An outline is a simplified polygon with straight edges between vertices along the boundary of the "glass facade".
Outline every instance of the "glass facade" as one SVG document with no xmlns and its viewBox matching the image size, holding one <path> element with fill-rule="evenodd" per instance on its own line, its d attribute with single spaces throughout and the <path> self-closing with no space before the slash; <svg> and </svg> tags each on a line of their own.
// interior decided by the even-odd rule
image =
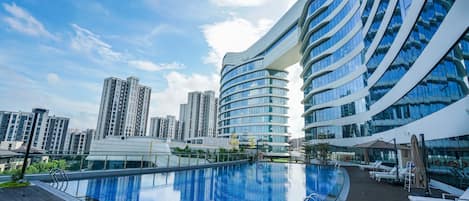
<svg viewBox="0 0 469 201">
<path fill-rule="evenodd" d="M 425 142 L 428 156 L 428 168 L 429 176 L 433 179 L 452 185 L 461 189 L 465 189 L 469 187 L 469 135 L 465 135 L 463 136 L 453 137 L 435 140 L 430 140 Z"/>
<path fill-rule="evenodd" d="M 468 92 L 467 80 L 468 48 L 467 36 L 462 37 L 439 63 L 410 91 L 391 106 L 366 119 L 344 125 L 335 123 L 335 120 L 367 112 L 370 106 L 377 101 L 393 88 L 412 66 L 428 44 L 453 5 L 454 0 L 438 0 L 425 2 L 421 8 L 419 15 L 406 40 L 391 64 L 377 82 L 370 86 L 368 91 L 362 91 L 368 86 L 368 79 L 375 71 L 394 42 L 410 6 L 410 1 L 397 2 L 390 10 L 390 0 L 382 0 L 377 3 L 376 12 L 371 13 L 374 1 L 362 1 L 363 12 L 352 13 L 353 17 L 339 28 L 336 27 L 343 18 L 353 12 L 352 6 L 359 1 L 348 1 L 338 13 L 336 17 L 332 17 L 328 23 L 317 28 L 332 10 L 340 4 L 332 1 L 328 8 L 315 15 L 311 21 L 302 28 L 313 32 L 302 39 L 308 45 L 303 45 L 306 49 L 303 53 L 302 63 L 304 67 L 303 75 L 304 85 L 305 135 L 307 140 L 315 139 L 346 138 L 368 136 L 402 126 L 431 114 L 467 96 Z M 343 42 L 345 36 L 358 26 L 362 26 L 370 20 L 370 28 L 364 33 L 359 32 L 347 42 Z M 377 47 L 373 49 L 368 60 L 364 60 L 364 55 L 374 40 L 379 40 Z M 360 91 L 366 93 L 350 101 L 337 105 L 343 99 Z M 362 65 L 366 67 L 366 73 L 352 79 L 348 75 L 362 69 Z M 389 22 L 384 26 L 383 18 L 388 9 L 392 12 Z M 351 57 L 350 54 L 355 48 L 363 46 L 361 53 Z M 325 51 L 339 43 L 344 44 L 330 54 Z M 379 28 L 384 29 L 384 33 L 381 38 L 376 38 Z M 325 35 L 332 29 L 338 30 L 334 33 Z M 334 100 L 333 106 L 327 105 Z M 344 62 L 343 58 L 351 58 Z M 331 84 L 340 82 L 345 84 Z"/>
<path fill-rule="evenodd" d="M 404 75 L 410 68 L 420 55 L 428 44 L 439 27 L 444 18 L 455 1 L 449 0 L 436 0 L 434 1 L 427 1 L 424 6 L 417 21 L 402 48 L 392 63 L 381 77 L 370 89 L 369 104 L 372 105 L 387 93 Z"/>
<path fill-rule="evenodd" d="M 399 31 L 402 24 L 402 16 L 400 4 L 398 3 L 395 8 L 392 16 L 384 34 L 379 43 L 377 47 L 368 61 L 366 65 L 368 70 L 368 76 L 370 76 L 376 69 L 381 62 L 388 51 L 391 45 L 394 41 L 396 36 Z"/>
<path fill-rule="evenodd" d="M 434 38 L 435 33 L 448 31 L 440 28 L 455 3 L 455 0 L 434 0 L 415 3 L 409 0 L 360 0 L 314 0 L 303 6 L 303 12 L 297 14 L 302 18 L 293 20 L 291 11 L 287 13 L 288 17 L 282 19 L 282 24 L 289 19 L 291 25 L 282 29 L 278 23 L 272 31 L 281 33 L 269 44 L 255 43 L 261 47 L 254 47 L 234 58 L 246 62 L 240 65 L 225 65 L 222 71 L 219 111 L 219 131 L 222 136 L 228 136 L 235 132 L 239 137 L 241 144 L 256 140 L 271 142 L 269 152 L 285 152 L 288 146 L 280 146 L 275 143 L 286 143 L 288 132 L 286 73 L 281 66 L 286 55 L 279 55 L 282 61 L 265 54 L 278 46 L 294 33 L 298 33 L 298 42 L 301 59 L 295 58 L 303 68 L 301 75 L 303 81 L 304 127 L 306 141 L 321 139 L 354 138 L 376 135 L 406 125 L 435 113 L 468 96 L 469 92 L 468 68 L 469 62 L 469 36 L 466 32 L 453 44 L 443 44 L 442 48 L 452 47 L 434 66 L 418 66 L 426 71 L 421 72 L 408 88 L 391 102 L 384 101 L 385 106 L 376 103 L 389 92 L 406 76 L 406 83 L 415 72 L 410 70 L 422 55 L 435 50 L 426 50 Z M 459 173 L 465 174 L 465 164 L 458 160 Z M 263 59 L 277 65 L 274 71 L 264 64 Z M 258 50 L 254 58 L 244 55 Z M 274 37 L 269 36 L 264 39 L 269 40 Z M 395 88 L 392 93 L 400 93 Z"/>
<path fill-rule="evenodd" d="M 465 64 L 468 58 L 464 56 L 469 54 L 469 34 L 465 34 L 442 59 L 425 78 L 418 83 L 415 87 L 390 107 L 372 117 L 372 123 L 373 133 L 377 133 L 401 126 L 424 117 L 442 109 L 447 106 L 465 97 L 469 94 L 469 87 L 467 81 L 467 67 Z"/>
<path fill-rule="evenodd" d="M 287 72 L 283 71 L 266 69 L 264 68 L 262 59 L 257 59 L 238 66 L 230 66 L 229 70 L 222 69 L 222 74 L 220 91 L 218 132 L 220 137 L 229 137 L 233 134 L 237 136 L 240 141 L 240 146 L 247 146 L 254 140 L 260 139 L 264 143 L 270 144 L 265 151 L 272 155 L 279 154 L 287 154 L 288 139 L 287 120 L 287 91 L 286 87 L 287 83 Z M 278 40 L 282 40 L 295 29 L 291 29 Z"/>
<path fill-rule="evenodd" d="M 387 8 L 389 4 L 389 0 L 380 0 L 378 7 L 378 8 L 371 24 L 365 36 L 364 41 L 365 49 L 364 47 L 364 51 L 365 53 L 368 49 L 371 43 L 374 39 L 379 28 L 381 24 Z"/>
</svg>

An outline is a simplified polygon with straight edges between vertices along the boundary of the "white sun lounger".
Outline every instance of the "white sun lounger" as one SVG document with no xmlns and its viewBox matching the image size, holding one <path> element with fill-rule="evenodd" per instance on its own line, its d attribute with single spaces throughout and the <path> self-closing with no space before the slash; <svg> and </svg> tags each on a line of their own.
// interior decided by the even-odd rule
<svg viewBox="0 0 469 201">
<path fill-rule="evenodd" d="M 371 179 L 372 178 L 374 179 L 377 173 L 378 174 L 394 174 L 395 176 L 396 168 L 397 167 L 394 167 L 389 170 L 387 171 L 369 171 L 369 175 Z"/>
<path fill-rule="evenodd" d="M 449 201 L 454 199 L 446 199 L 444 198 L 448 195 L 444 194 L 443 193 L 443 198 L 434 198 L 418 196 L 411 196 L 409 195 L 408 197 L 410 201 Z M 455 199 L 455 201 L 469 201 L 469 187 L 460 197 Z"/>
<path fill-rule="evenodd" d="M 368 165 L 359 165 L 359 166 L 361 170 L 372 169 L 376 169 L 383 163 L 380 161 L 375 161 L 375 162 Z"/>
<path fill-rule="evenodd" d="M 393 170 L 395 171 L 391 171 L 387 173 L 376 173 L 374 178 L 379 182 L 382 180 L 389 180 L 396 179 L 396 169 Z M 398 178 L 399 180 L 404 178 L 407 174 L 408 171 L 407 168 L 399 168 L 399 173 Z"/>
</svg>

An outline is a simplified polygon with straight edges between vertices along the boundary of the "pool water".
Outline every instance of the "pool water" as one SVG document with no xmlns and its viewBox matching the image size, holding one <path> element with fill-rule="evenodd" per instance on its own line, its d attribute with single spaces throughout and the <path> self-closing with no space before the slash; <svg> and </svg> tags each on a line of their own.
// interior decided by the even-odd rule
<svg viewBox="0 0 469 201">
<path fill-rule="evenodd" d="M 66 192 L 76 197 L 89 200 L 110 201 L 118 200 L 127 201 L 151 201 L 155 200 L 168 201 L 194 201 L 205 200 L 228 201 L 260 201 L 264 200 L 275 201 L 302 201 L 308 195 L 315 193 L 319 194 L 320 200 L 334 200 L 341 190 L 344 179 L 343 172 L 331 167 L 296 164 L 258 163 L 254 164 L 248 164 L 165 173 L 100 178 L 84 180 L 70 181 Z"/>
</svg>

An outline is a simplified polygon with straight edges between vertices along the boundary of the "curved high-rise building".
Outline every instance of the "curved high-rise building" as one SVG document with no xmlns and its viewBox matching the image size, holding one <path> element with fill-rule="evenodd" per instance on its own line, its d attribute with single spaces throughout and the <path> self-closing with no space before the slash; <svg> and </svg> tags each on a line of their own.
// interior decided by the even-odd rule
<svg viewBox="0 0 469 201">
<path fill-rule="evenodd" d="M 469 146 L 469 66 L 469 14 L 466 10 L 469 6 L 469 0 L 431 0 L 425 1 L 392 0 L 299 0 L 292 7 L 273 27 L 265 36 L 243 52 L 226 54 L 223 60 L 220 95 L 219 116 L 220 136 L 237 135 L 242 143 L 247 137 L 267 142 L 271 156 L 286 152 L 288 135 L 287 120 L 285 68 L 299 62 L 303 69 L 301 77 L 304 83 L 301 89 L 304 93 L 304 129 L 306 141 L 312 144 L 326 142 L 337 146 L 346 147 L 378 139 L 389 141 L 396 139 L 397 143 L 407 144 L 413 134 L 424 134 L 430 146 L 435 145 L 439 151 L 435 151 L 434 155 L 445 155 L 445 142 L 449 146 Z"/>
</svg>

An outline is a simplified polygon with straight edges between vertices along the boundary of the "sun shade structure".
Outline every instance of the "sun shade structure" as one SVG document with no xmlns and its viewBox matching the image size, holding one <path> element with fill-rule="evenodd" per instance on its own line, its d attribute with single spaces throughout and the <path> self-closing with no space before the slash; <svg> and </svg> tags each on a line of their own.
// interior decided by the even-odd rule
<svg viewBox="0 0 469 201">
<path fill-rule="evenodd" d="M 376 140 L 356 145 L 354 147 L 358 148 L 373 149 L 388 149 L 392 150 L 395 149 L 393 143 L 387 142 L 380 140 Z M 400 145 L 398 145 L 397 148 L 403 150 L 409 149 L 408 147 Z"/>
<path fill-rule="evenodd" d="M 31 147 L 30 152 L 30 154 L 44 154 L 45 152 L 44 150 L 33 147 Z M 27 148 L 25 144 L 22 145 L 22 146 L 17 149 L 11 151 L 18 153 L 22 153 L 22 154 L 26 153 L 26 150 Z"/>
<path fill-rule="evenodd" d="M 0 149 L 0 158 L 10 158 L 16 156 L 22 155 L 23 154 L 16 153 L 8 150 L 2 149 Z"/>
</svg>

